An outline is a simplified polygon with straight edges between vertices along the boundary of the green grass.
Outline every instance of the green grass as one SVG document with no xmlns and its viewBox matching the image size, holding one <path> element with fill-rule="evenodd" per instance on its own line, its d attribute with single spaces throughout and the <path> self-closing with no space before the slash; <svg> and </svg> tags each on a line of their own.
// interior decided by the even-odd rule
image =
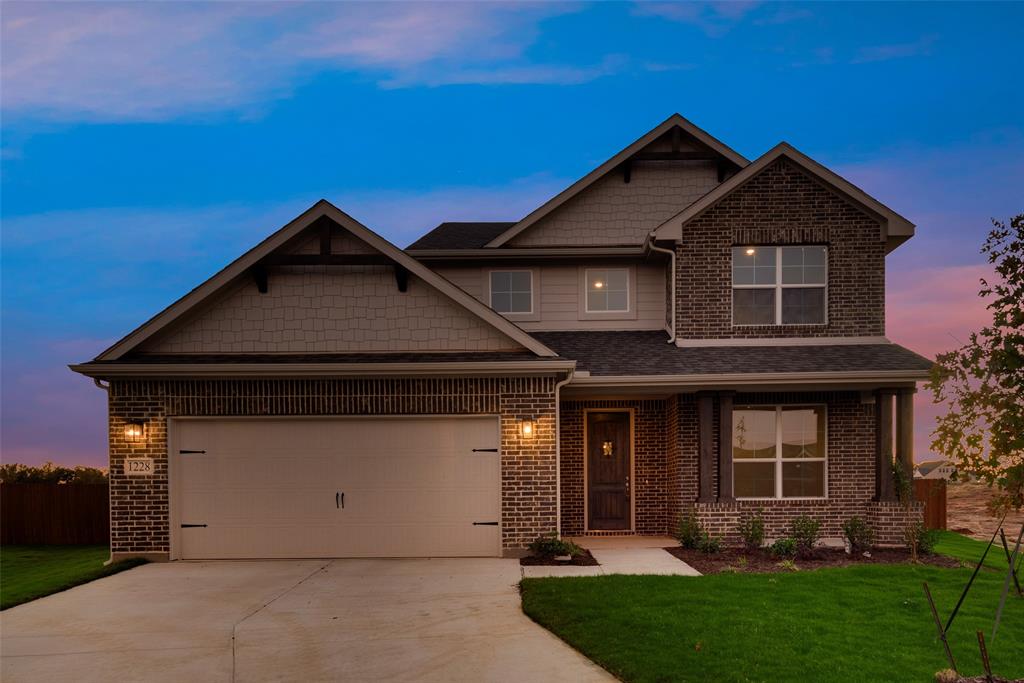
<svg viewBox="0 0 1024 683">
<path fill-rule="evenodd" d="M 935 548 L 936 553 L 959 559 L 964 562 L 973 569 L 983 554 L 987 545 L 987 541 L 981 541 L 950 531 L 940 531 L 940 539 Z M 996 570 L 1006 573 L 1008 567 L 1006 553 L 998 536 L 985 559 L 985 568 Z M 1016 535 L 1012 538 L 1007 538 L 1008 548 L 1012 554 L 1016 540 Z"/>
<path fill-rule="evenodd" d="M 522 580 L 523 609 L 525 613 L 624 681 L 931 681 L 935 671 L 948 667 L 921 585 L 927 579 L 942 618 L 949 614 L 970 574 L 969 570 L 907 565 L 869 565 L 780 574 L 719 574 L 702 577 L 616 576 Z M 990 636 L 1003 578 L 994 572 L 981 572 L 949 635 L 961 672 L 982 673 L 975 632 L 980 629 Z M 994 671 L 1009 678 L 1024 677 L 1024 600 L 1010 597 L 997 639 L 988 645 Z"/>
<path fill-rule="evenodd" d="M 0 609 L 5 609 L 143 564 L 144 560 L 128 560 L 109 566 L 103 564 L 109 557 L 109 548 L 105 546 L 5 546 L 0 549 Z"/>
</svg>

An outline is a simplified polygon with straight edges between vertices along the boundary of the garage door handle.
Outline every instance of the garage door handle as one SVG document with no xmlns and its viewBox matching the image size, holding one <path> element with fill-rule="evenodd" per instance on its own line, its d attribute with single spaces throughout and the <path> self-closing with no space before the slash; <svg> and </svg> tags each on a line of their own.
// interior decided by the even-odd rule
<svg viewBox="0 0 1024 683">
<path fill-rule="evenodd" d="M 500 524 L 496 521 L 492 521 L 494 522 L 473 522 L 472 524 L 475 526 L 497 526 Z"/>
<path fill-rule="evenodd" d="M 180 524 L 181 528 L 206 528 L 208 524 Z"/>
<path fill-rule="evenodd" d="M 344 500 L 346 495 L 342 492 L 336 492 L 336 508 L 344 509 L 345 505 Z"/>
<path fill-rule="evenodd" d="M 473 447 L 472 452 L 490 452 L 497 453 L 499 449 L 495 448 L 474 448 Z"/>
</svg>

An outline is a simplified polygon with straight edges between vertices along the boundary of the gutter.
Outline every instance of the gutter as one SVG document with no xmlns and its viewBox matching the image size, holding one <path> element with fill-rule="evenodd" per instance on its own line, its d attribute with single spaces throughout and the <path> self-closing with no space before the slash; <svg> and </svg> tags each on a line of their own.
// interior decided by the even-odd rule
<svg viewBox="0 0 1024 683">
<path fill-rule="evenodd" d="M 587 247 L 583 248 L 565 247 L 525 248 L 444 249 L 426 249 L 406 250 L 407 254 L 418 260 L 459 259 L 493 259 L 516 258 L 532 259 L 541 258 L 583 258 L 606 257 L 639 257 L 645 255 L 645 248 L 641 246 L 619 246 L 617 247 Z"/>
<path fill-rule="evenodd" d="M 927 380 L 930 374 L 927 370 L 886 370 L 882 371 L 864 371 L 781 373 L 739 373 L 717 374 L 605 376 L 575 375 L 572 386 L 601 387 L 635 387 L 664 388 L 684 386 L 698 387 L 732 385 L 759 385 L 826 384 L 840 382 L 868 383 L 877 382 L 914 382 Z"/>
<path fill-rule="evenodd" d="M 372 363 L 250 363 L 98 364 L 92 363 L 69 365 L 71 371 L 94 378 L 129 377 L 169 377 L 254 378 L 279 377 L 284 378 L 307 377 L 358 377 L 444 375 L 475 376 L 494 375 L 530 375 L 573 370 L 576 364 L 574 360 L 534 361 L 391 363 L 384 364 Z"/>
<path fill-rule="evenodd" d="M 671 328 L 667 330 L 670 336 L 668 343 L 676 343 L 676 253 L 674 249 L 668 249 L 655 246 L 656 233 L 652 232 L 646 245 L 652 251 L 661 252 L 669 255 L 671 268 L 670 269 L 670 322 Z"/>
</svg>

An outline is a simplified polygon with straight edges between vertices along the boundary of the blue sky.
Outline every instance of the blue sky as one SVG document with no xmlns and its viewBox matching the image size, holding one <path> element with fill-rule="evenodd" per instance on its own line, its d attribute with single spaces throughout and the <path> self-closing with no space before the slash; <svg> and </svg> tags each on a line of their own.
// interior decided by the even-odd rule
<svg viewBox="0 0 1024 683">
<path fill-rule="evenodd" d="M 323 196 L 402 247 L 443 219 L 517 219 L 676 110 L 751 159 L 784 139 L 859 185 L 918 224 L 918 237 L 889 257 L 889 335 L 927 354 L 950 347 L 985 319 L 974 293 L 986 269 L 978 251 L 990 218 L 1024 211 L 1024 130 L 1019 27 L 1024 24 L 1024 3 L 572 3 L 519 4 L 347 3 L 5 3 L 2 18 L 2 196 L 2 395 L 3 461 L 105 463 L 105 395 L 64 365 L 88 359 Z M 918 451 L 923 452 L 933 410 L 919 397 Z"/>
</svg>

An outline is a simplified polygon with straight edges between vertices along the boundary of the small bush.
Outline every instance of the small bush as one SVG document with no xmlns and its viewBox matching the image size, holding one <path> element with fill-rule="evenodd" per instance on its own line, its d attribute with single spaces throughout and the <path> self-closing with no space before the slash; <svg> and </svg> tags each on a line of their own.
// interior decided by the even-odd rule
<svg viewBox="0 0 1024 683">
<path fill-rule="evenodd" d="M 846 540 L 848 541 L 853 552 L 862 552 L 870 549 L 873 543 L 873 531 L 863 518 L 855 515 L 845 522 L 842 527 Z"/>
<path fill-rule="evenodd" d="M 786 571 L 793 571 L 791 572 L 800 571 L 794 560 L 790 559 L 786 559 L 777 563 L 777 566 Z"/>
<path fill-rule="evenodd" d="M 796 542 L 793 538 L 783 537 L 776 540 L 769 548 L 770 553 L 775 557 L 782 558 L 792 558 L 796 553 Z"/>
<path fill-rule="evenodd" d="M 709 554 L 715 554 L 719 552 L 721 548 L 721 539 L 710 535 L 704 531 L 698 544 L 698 548 L 702 553 Z"/>
<path fill-rule="evenodd" d="M 567 555 L 575 557 L 579 556 L 583 554 L 583 549 L 570 541 L 560 539 L 553 533 L 548 535 L 544 535 L 539 537 L 529 544 L 529 550 L 534 556 L 548 558 Z"/>
<path fill-rule="evenodd" d="M 937 672 L 934 677 L 935 683 L 958 683 L 960 676 L 957 672 L 951 669 L 945 669 Z"/>
<path fill-rule="evenodd" d="M 818 542 L 820 534 L 820 522 L 804 514 L 793 519 L 790 526 L 790 535 L 794 542 L 796 554 L 800 556 L 805 556 L 812 553 Z"/>
<path fill-rule="evenodd" d="M 905 531 L 905 538 L 908 549 L 913 550 L 915 545 L 919 554 L 923 554 L 930 555 L 934 553 L 934 549 L 939 540 L 940 534 L 938 530 L 926 528 L 923 522 L 918 521 L 909 525 Z"/>
<path fill-rule="evenodd" d="M 680 516 L 677 526 L 676 537 L 683 548 L 690 549 L 696 549 L 699 545 L 704 532 L 695 512 L 691 509 Z"/>
<path fill-rule="evenodd" d="M 764 522 L 760 508 L 751 515 L 745 515 L 741 520 L 738 526 L 738 530 L 741 537 L 747 550 L 755 550 L 759 549 L 763 546 L 765 533 Z"/>
</svg>

